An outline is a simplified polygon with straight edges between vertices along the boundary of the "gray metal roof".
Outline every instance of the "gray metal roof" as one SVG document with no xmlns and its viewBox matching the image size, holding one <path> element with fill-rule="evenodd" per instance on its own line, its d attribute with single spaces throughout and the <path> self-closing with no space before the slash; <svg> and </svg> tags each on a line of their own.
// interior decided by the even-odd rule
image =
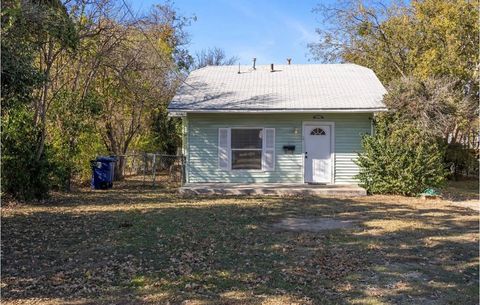
<svg viewBox="0 0 480 305">
<path fill-rule="evenodd" d="M 386 91 L 372 70 L 355 64 L 307 64 L 305 65 L 274 65 L 275 71 L 270 72 L 270 65 L 257 66 L 256 71 L 249 66 L 241 66 L 239 71 L 239 66 L 208 66 L 191 72 L 186 81 L 180 88 L 168 107 L 169 112 L 305 112 L 314 111 L 347 112 L 362 112 L 385 111 L 386 107 L 382 100 Z"/>
</svg>

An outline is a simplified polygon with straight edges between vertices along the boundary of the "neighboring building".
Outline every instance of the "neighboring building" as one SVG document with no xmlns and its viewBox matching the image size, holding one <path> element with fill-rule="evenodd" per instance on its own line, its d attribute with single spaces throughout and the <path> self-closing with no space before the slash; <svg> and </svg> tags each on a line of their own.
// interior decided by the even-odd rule
<svg viewBox="0 0 480 305">
<path fill-rule="evenodd" d="M 361 149 L 361 136 L 374 132 L 372 120 L 375 113 L 387 110 L 382 100 L 386 91 L 372 70 L 353 64 L 299 65 L 261 66 L 256 67 L 220 66 L 209 66 L 192 72 L 169 105 L 168 110 L 171 116 L 182 116 L 184 125 L 183 151 L 186 157 L 186 183 L 302 183 L 355 184 L 358 170 L 354 160 Z"/>
</svg>

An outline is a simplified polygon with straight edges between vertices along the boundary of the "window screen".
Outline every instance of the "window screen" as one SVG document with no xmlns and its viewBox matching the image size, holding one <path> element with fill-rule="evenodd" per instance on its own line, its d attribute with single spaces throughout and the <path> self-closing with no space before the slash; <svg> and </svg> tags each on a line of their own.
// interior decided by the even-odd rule
<svg viewBox="0 0 480 305">
<path fill-rule="evenodd" d="M 232 169 L 262 169 L 262 161 L 263 129 L 241 129 L 231 129 L 231 137 Z"/>
<path fill-rule="evenodd" d="M 262 129 L 231 129 L 231 149 L 262 149 Z"/>
</svg>

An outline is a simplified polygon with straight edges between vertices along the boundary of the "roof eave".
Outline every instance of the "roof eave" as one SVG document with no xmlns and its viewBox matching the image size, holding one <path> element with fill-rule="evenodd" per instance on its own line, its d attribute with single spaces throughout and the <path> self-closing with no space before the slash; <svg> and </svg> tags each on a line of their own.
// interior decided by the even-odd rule
<svg viewBox="0 0 480 305">
<path fill-rule="evenodd" d="M 386 112 L 389 110 L 385 107 L 375 107 L 373 108 L 346 108 L 330 109 L 332 108 L 324 109 L 320 108 L 314 109 L 192 109 L 172 108 L 168 108 L 167 111 L 173 116 L 174 113 L 206 113 L 204 114 L 213 113 L 365 113 L 382 112 Z"/>
</svg>

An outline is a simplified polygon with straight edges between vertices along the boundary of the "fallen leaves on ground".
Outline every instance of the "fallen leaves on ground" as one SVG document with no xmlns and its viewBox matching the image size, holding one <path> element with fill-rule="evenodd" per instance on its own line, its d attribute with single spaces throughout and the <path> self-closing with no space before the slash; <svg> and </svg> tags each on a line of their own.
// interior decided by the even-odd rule
<svg viewBox="0 0 480 305">
<path fill-rule="evenodd" d="M 289 304 L 388 303 L 446 303 L 455 301 L 465 304 L 478 304 L 478 216 L 474 211 L 451 206 L 442 200 L 425 202 L 421 200 L 396 196 L 375 196 L 359 198 L 203 197 L 179 198 L 170 190 L 147 188 L 125 183 L 109 191 L 96 192 L 85 189 L 69 194 L 56 194 L 47 202 L 34 205 L 16 204 L 2 210 L 2 302 L 22 304 L 92 304 Z M 314 232 L 280 230 L 272 225 L 288 217 L 314 217 L 358 220 L 358 227 Z"/>
</svg>

